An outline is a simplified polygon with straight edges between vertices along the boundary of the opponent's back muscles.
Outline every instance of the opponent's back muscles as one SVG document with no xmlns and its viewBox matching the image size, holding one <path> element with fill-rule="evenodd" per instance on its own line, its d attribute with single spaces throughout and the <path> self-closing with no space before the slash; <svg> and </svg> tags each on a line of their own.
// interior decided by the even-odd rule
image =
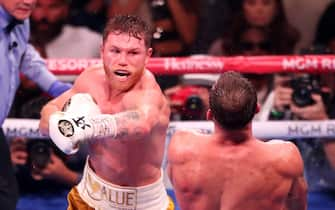
<svg viewBox="0 0 335 210">
<path fill-rule="evenodd" d="M 291 150 L 285 151 L 287 147 L 286 143 L 266 143 L 255 140 L 249 141 L 238 145 L 226 144 L 221 144 L 217 141 L 213 141 L 212 137 L 184 132 L 180 132 L 172 138 L 169 148 L 169 174 L 175 190 L 178 202 L 183 210 L 193 209 L 202 210 L 212 209 L 229 210 L 255 210 L 266 209 L 279 210 L 283 209 L 288 195 L 292 185 L 292 180 L 302 174 L 300 164 L 300 160 L 295 161 Z M 288 163 L 292 164 L 291 167 L 285 167 Z M 305 208 L 296 208 L 300 210 Z"/>
</svg>

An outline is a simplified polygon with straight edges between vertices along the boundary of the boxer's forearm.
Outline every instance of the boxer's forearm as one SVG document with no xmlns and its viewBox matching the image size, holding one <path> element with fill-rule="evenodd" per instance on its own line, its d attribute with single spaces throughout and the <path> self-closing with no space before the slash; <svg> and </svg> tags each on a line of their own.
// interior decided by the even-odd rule
<svg viewBox="0 0 335 210">
<path fill-rule="evenodd" d="M 131 110 L 127 111 L 114 114 L 105 114 L 94 116 L 89 116 L 88 119 L 89 123 L 92 124 L 94 135 L 93 133 L 92 138 L 102 138 L 107 137 L 120 140 L 125 139 L 130 139 L 135 140 L 142 139 L 151 132 L 151 130 L 155 123 L 154 119 L 158 119 L 158 116 L 149 116 L 144 112 L 140 110 Z M 151 113 L 155 113 L 154 111 Z"/>
<path fill-rule="evenodd" d="M 43 107 L 41 111 L 41 117 L 39 126 L 40 132 L 43 135 L 47 136 L 49 133 L 49 119 L 51 114 L 55 112 L 60 110 L 60 109 L 56 104 L 52 103 L 49 103 Z"/>
</svg>

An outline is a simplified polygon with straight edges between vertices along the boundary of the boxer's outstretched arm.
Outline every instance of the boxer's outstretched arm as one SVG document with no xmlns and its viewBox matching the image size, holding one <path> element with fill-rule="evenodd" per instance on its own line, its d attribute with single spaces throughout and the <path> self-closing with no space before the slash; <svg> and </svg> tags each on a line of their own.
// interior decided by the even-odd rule
<svg viewBox="0 0 335 210">
<path fill-rule="evenodd" d="M 169 107 L 164 97 L 160 91 L 154 91 L 150 94 L 137 94 L 130 97 L 132 100 L 125 100 L 123 104 L 125 111 L 114 114 L 102 114 L 96 111 L 92 112 L 87 110 L 98 110 L 97 106 L 91 96 L 87 94 L 79 94 L 73 95 L 68 109 L 64 112 L 55 112 L 49 115 L 49 135 L 55 144 L 64 152 L 68 154 L 74 154 L 78 149 L 79 143 L 85 141 L 92 139 L 103 139 L 107 138 L 113 140 L 113 139 L 122 140 L 139 140 L 148 139 L 152 133 L 153 128 L 161 128 L 159 130 L 165 133 L 168 126 L 169 118 Z M 86 107 L 84 112 L 78 112 L 82 107 Z M 59 108 L 55 102 L 55 109 Z"/>
<path fill-rule="evenodd" d="M 142 95 L 138 95 L 134 102 L 126 102 L 127 110 L 114 114 L 104 114 L 85 116 L 79 116 L 69 113 L 69 117 L 65 116 L 65 119 L 79 121 L 81 126 L 84 125 L 84 129 L 77 129 L 78 141 L 100 138 L 106 138 L 121 140 L 138 140 L 145 139 L 150 135 L 152 130 L 154 127 L 163 126 L 167 127 L 169 119 L 169 111 L 167 103 L 164 100 L 163 96 L 158 93 L 152 94 L 150 98 L 144 97 Z M 78 126 L 78 123 L 74 122 L 75 131 Z M 131 103 L 137 104 L 134 107 Z M 59 122 L 60 118 L 55 122 Z"/>
</svg>

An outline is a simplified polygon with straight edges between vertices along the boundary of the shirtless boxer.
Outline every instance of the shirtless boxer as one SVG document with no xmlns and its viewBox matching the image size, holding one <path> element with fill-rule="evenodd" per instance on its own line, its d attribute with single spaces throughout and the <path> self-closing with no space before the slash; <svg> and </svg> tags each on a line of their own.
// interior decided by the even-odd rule
<svg viewBox="0 0 335 210">
<path fill-rule="evenodd" d="M 42 109 L 40 127 L 41 134 L 49 135 L 58 147 L 68 154 L 76 152 L 80 143 L 87 142 L 89 146 L 89 154 L 88 159 L 81 182 L 68 194 L 69 209 L 130 210 L 160 210 L 173 209 L 162 181 L 162 173 L 161 164 L 163 156 L 166 131 L 168 126 L 170 110 L 167 102 L 152 74 L 145 67 L 152 52 L 150 45 L 150 32 L 144 22 L 135 16 L 116 16 L 110 20 L 105 29 L 101 51 L 101 56 L 103 60 L 103 67 L 93 67 L 82 72 L 76 80 L 72 89 L 50 102 Z"/>
<path fill-rule="evenodd" d="M 294 144 L 280 140 L 262 141 L 252 136 L 251 121 L 257 110 L 257 95 L 250 82 L 237 73 L 233 72 L 226 72 L 219 79 L 211 90 L 209 99 L 210 107 L 206 117 L 213 121 L 215 130 L 213 134 L 207 135 L 189 131 L 177 131 L 171 140 L 168 151 L 168 172 L 176 193 L 177 201 L 182 210 L 275 210 L 306 210 L 306 186 L 303 174 L 303 163 L 299 152 Z"/>
</svg>

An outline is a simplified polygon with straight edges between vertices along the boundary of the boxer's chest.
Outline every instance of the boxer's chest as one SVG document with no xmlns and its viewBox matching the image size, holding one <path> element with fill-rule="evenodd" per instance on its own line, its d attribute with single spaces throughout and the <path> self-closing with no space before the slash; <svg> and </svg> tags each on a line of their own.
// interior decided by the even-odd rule
<svg viewBox="0 0 335 210">
<path fill-rule="evenodd" d="M 102 94 L 97 97 L 97 103 L 102 113 L 107 114 L 113 114 L 129 110 L 130 109 L 134 109 L 138 103 L 134 102 L 134 101 L 139 99 L 142 96 L 136 91 L 132 91 L 135 93 L 127 93 L 118 95 L 111 98 L 109 98 L 107 94 Z"/>
<path fill-rule="evenodd" d="M 123 111 L 125 111 L 124 108 L 122 101 L 123 100 L 114 100 L 112 101 L 102 101 L 98 103 L 100 109 L 102 113 L 107 114 L 112 114 L 117 113 Z"/>
</svg>

